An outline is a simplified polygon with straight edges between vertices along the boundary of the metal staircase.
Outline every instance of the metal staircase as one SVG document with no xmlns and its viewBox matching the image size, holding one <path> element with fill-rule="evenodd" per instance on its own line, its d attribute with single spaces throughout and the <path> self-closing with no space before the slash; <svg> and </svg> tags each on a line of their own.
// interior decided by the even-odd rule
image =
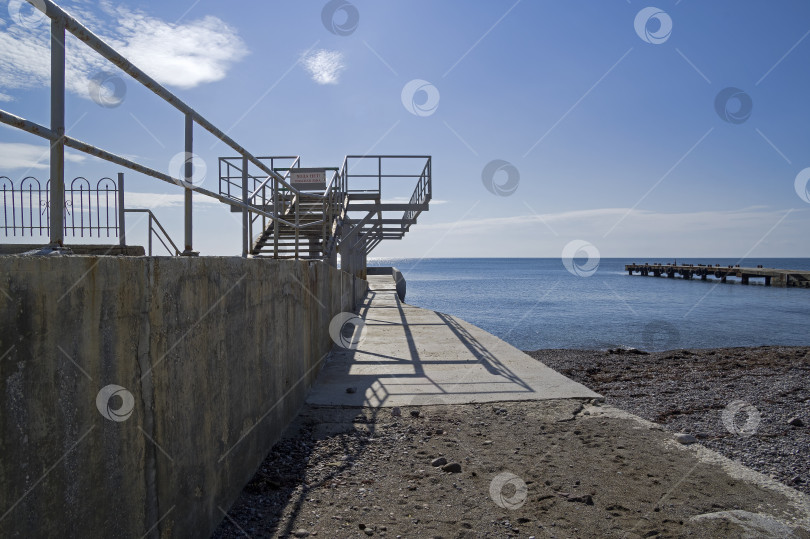
<svg viewBox="0 0 810 539">
<path fill-rule="evenodd" d="M 327 246 L 324 240 L 328 235 L 323 231 L 328 221 L 328 213 L 322 200 L 303 193 L 297 194 L 283 194 L 279 196 L 279 205 L 287 208 L 280 216 L 288 221 L 295 220 L 298 227 L 271 220 L 267 226 L 255 239 L 250 250 L 250 254 L 255 257 L 319 259 L 327 258 Z M 296 209 L 299 213 L 296 220 Z"/>
<path fill-rule="evenodd" d="M 431 156 L 374 156 L 347 156 L 340 168 L 301 169 L 299 157 L 262 157 L 258 158 L 274 172 L 268 176 L 260 170 L 254 173 L 244 158 L 220 157 L 220 194 L 256 209 L 257 213 L 232 205 L 232 211 L 243 211 L 248 256 L 260 258 L 325 260 L 334 262 L 338 253 L 344 258 L 361 256 L 363 268 L 368 254 L 384 239 L 401 239 L 416 222 L 420 213 L 427 210 L 431 197 Z M 294 179 L 300 170 L 322 175 L 325 183 L 314 188 L 296 186 Z"/>
<path fill-rule="evenodd" d="M 4 110 L 0 110 L 1 123 L 50 141 L 50 184 L 46 223 L 66 223 L 65 184 L 65 147 L 71 148 L 183 189 L 184 256 L 198 256 L 193 244 L 193 200 L 199 196 L 209 197 L 229 206 L 233 212 L 242 212 L 242 256 L 327 260 L 336 266 L 339 253 L 342 266 L 356 273 L 365 273 L 365 258 L 382 240 L 402 238 L 429 204 L 431 197 L 431 156 L 380 155 L 347 156 L 340 168 L 301 169 L 299 157 L 257 157 L 172 92 L 161 85 L 52 0 L 26 0 L 50 20 L 50 128 Z M 184 155 L 182 169 L 168 173 L 77 139 L 65 125 L 66 70 L 69 63 L 65 41 L 69 33 L 184 116 Z M 238 157 L 220 157 L 219 194 L 195 183 L 193 171 L 200 158 L 195 155 L 194 129 L 201 129 L 227 145 Z M 50 237 L 48 252 L 67 252 L 64 245 L 64 226 L 50 226 L 48 230 Z M 317 187 L 305 179 L 307 169 L 323 179 Z"/>
</svg>

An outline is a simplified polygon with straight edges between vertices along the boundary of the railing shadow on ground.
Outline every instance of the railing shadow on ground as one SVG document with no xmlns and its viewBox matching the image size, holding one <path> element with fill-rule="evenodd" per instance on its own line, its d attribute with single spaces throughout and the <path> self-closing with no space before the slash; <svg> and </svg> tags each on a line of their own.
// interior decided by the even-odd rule
<svg viewBox="0 0 810 539">
<path fill-rule="evenodd" d="M 372 306 L 375 301 L 384 301 L 387 290 L 369 290 L 356 312 L 363 320 L 372 325 L 397 325 L 403 328 L 407 348 L 400 357 L 334 347 L 332 353 L 340 356 L 341 365 L 348 369 L 357 361 L 358 354 L 380 358 L 380 363 L 411 364 L 414 372 L 410 374 L 370 375 L 350 376 L 351 386 L 358 398 L 356 406 L 305 405 L 304 414 L 288 427 L 283 439 L 274 447 L 213 535 L 217 539 L 243 536 L 243 532 L 229 519 L 261 512 L 266 523 L 280 523 L 282 515 L 286 515 L 283 529 L 276 528 L 273 533 L 283 536 L 291 535 L 301 524 L 299 517 L 303 503 L 313 491 L 337 480 L 352 480 L 345 475 L 372 442 L 383 413 L 391 414 L 391 408 L 383 407 L 388 397 L 383 381 L 391 378 L 412 381 L 417 379 L 423 384 L 432 384 L 435 388 L 436 404 L 442 404 L 442 397 L 453 393 L 427 374 L 424 367 L 429 364 L 449 364 L 482 365 L 490 374 L 503 378 L 516 387 L 513 391 L 532 392 L 531 387 L 515 373 L 462 325 L 449 315 L 433 312 L 441 322 L 415 325 L 446 326 L 458 340 L 473 356 L 475 360 L 426 360 L 419 354 L 418 339 L 408 322 L 407 305 L 400 301 L 395 292 L 390 291 L 394 300 L 390 305 Z M 397 309 L 397 321 L 371 318 L 375 309 Z M 329 454 L 316 456 L 313 452 L 316 441 L 329 438 L 332 443 Z M 313 465 L 328 465 L 330 469 L 311 483 L 306 482 Z M 413 398 L 424 397 L 426 392 L 413 392 Z M 375 402 L 369 402 L 369 392 Z"/>
<path fill-rule="evenodd" d="M 511 391 L 532 392 L 531 387 L 498 358 L 494 353 L 454 318 L 443 313 L 433 312 L 441 322 L 415 325 L 446 326 L 474 358 L 464 360 L 424 359 L 419 352 L 418 339 L 408 322 L 407 304 L 400 301 L 395 292 L 391 291 L 393 303 L 373 306 L 374 302 L 385 301 L 388 290 L 369 290 L 356 312 L 373 330 L 373 325 L 396 325 L 402 327 L 407 348 L 398 356 L 378 354 L 363 350 L 333 348 L 333 354 L 339 357 L 340 364 L 349 370 L 359 357 L 379 357 L 380 363 L 413 365 L 413 373 L 405 374 L 350 376 L 351 388 L 359 398 L 356 406 L 307 405 L 302 416 L 289 426 L 282 440 L 275 445 L 213 536 L 219 539 L 243 536 L 243 532 L 230 520 L 262 514 L 266 524 L 280 524 L 284 515 L 283 529 L 275 528 L 273 533 L 284 537 L 303 525 L 299 519 L 304 501 L 316 490 L 336 481 L 352 481 L 350 473 L 354 463 L 366 450 L 377 432 L 377 424 L 387 413 L 394 422 L 390 407 L 382 407 L 389 397 L 384 383 L 386 379 L 421 382 L 435 386 L 436 404 L 443 404 L 441 397 L 454 394 L 424 372 L 427 364 L 452 364 L 481 365 L 492 375 L 503 378 L 516 387 Z M 397 320 L 372 318 L 376 309 L 397 309 Z M 327 439 L 332 443 L 320 447 L 318 456 L 314 452 L 316 441 Z M 311 483 L 313 470 L 328 468 Z M 425 392 L 413 392 L 414 398 L 427 396 Z M 325 446 L 329 453 L 321 454 Z"/>
<path fill-rule="evenodd" d="M 509 393 L 534 393 L 531 386 L 517 374 L 463 325 L 451 316 L 434 311 L 426 311 L 435 315 L 437 322 L 409 321 L 407 310 L 410 306 L 402 302 L 393 290 L 370 290 L 359 307 L 358 313 L 367 325 L 367 331 L 373 332 L 375 326 L 397 326 L 402 328 L 405 346 L 395 354 L 377 352 L 361 346 L 359 350 L 335 349 L 330 375 L 342 376 L 353 391 L 352 406 L 380 407 L 385 405 L 390 396 L 385 389 L 400 382 L 398 390 L 409 384 L 424 386 L 429 384 L 435 388 L 433 392 L 420 391 L 406 392 L 398 391 L 396 396 L 410 398 L 415 401 L 421 397 L 432 396 L 438 401 L 447 396 L 468 394 Z M 419 326 L 446 327 L 472 357 L 457 359 L 431 357 L 426 360 L 420 352 L 420 338 L 412 328 Z M 488 373 L 502 380 L 505 387 L 487 388 L 480 382 L 469 382 L 482 387 L 471 387 L 457 391 L 431 376 L 428 368 L 439 365 L 480 366 Z M 401 373 L 350 374 L 353 365 L 375 363 L 379 363 L 384 371 L 384 365 L 410 366 L 413 372 Z M 386 317 L 375 318 L 373 311 L 397 309 L 398 321 Z M 463 372 L 451 385 L 457 387 L 466 383 Z M 382 294 L 389 295 L 393 301 L 386 301 Z"/>
</svg>

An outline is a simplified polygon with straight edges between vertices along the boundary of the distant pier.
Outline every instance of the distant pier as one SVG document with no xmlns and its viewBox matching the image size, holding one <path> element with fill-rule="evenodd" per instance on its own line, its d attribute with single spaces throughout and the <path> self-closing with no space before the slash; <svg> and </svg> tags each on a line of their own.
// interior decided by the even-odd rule
<svg viewBox="0 0 810 539">
<path fill-rule="evenodd" d="M 740 279 L 742 284 L 749 284 L 751 278 L 763 278 L 765 286 L 810 288 L 810 271 L 804 270 L 789 270 L 758 267 L 754 268 L 749 267 L 712 265 L 694 264 L 663 264 L 659 263 L 651 264 L 633 264 L 625 264 L 625 269 L 629 275 L 638 274 L 648 276 L 675 278 L 676 275 L 688 280 L 698 277 L 705 281 L 711 276 L 725 283 L 728 277 L 735 277 Z"/>
</svg>

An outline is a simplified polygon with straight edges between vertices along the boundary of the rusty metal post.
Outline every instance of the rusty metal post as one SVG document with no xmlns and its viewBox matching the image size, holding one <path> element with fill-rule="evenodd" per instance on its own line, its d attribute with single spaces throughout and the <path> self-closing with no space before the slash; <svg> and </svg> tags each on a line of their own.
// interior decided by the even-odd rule
<svg viewBox="0 0 810 539">
<path fill-rule="evenodd" d="M 242 255 L 244 259 L 248 257 L 249 244 L 250 240 L 249 233 L 249 213 L 247 209 L 243 207 L 242 212 L 243 244 Z M 242 201 L 246 206 L 248 203 L 248 160 L 246 156 L 242 156 Z"/>
<path fill-rule="evenodd" d="M 50 248 L 55 249 L 60 249 L 64 247 L 64 146 L 65 124 L 65 22 L 60 18 L 56 18 L 51 21 L 51 84 L 50 101 L 51 129 L 57 138 L 52 141 L 50 148 Z"/>
<path fill-rule="evenodd" d="M 119 244 L 122 248 L 126 246 L 125 229 L 125 220 L 124 197 L 124 173 L 118 173 L 118 222 Z"/>
<path fill-rule="evenodd" d="M 185 188 L 185 198 L 184 202 L 185 216 L 185 249 L 181 256 L 196 256 L 199 254 L 193 250 L 193 231 L 192 208 L 192 188 L 188 186 L 193 184 L 193 129 L 194 121 L 192 113 L 185 113 L 185 144 L 184 175 L 185 181 L 188 185 Z"/>
</svg>

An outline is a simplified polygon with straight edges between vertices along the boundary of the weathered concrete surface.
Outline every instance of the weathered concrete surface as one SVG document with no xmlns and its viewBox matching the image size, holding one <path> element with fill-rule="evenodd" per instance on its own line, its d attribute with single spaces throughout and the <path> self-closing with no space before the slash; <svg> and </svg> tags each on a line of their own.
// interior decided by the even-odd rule
<svg viewBox="0 0 810 539">
<path fill-rule="evenodd" d="M 77 255 L 103 255 L 112 256 L 116 255 L 135 256 L 145 256 L 145 250 L 143 246 L 125 245 L 127 246 L 113 245 L 91 244 L 82 244 L 65 246 Z M 48 246 L 41 244 L 2 244 L 0 247 L 0 255 L 21 254 L 40 250 Z"/>
<path fill-rule="evenodd" d="M 406 298 L 406 281 L 400 270 L 395 267 L 367 267 L 367 276 L 372 276 L 391 275 L 396 285 L 396 290 L 400 301 L 405 302 Z"/>
<path fill-rule="evenodd" d="M 319 262 L 259 260 L 233 258 L 34 257 L 0 256 L 0 516 L 0 537 L 206 537 L 213 530 L 301 404 L 331 346 L 328 327 L 332 315 L 352 308 L 352 290 L 362 297 L 366 283 Z M 108 401 L 111 411 L 123 413 L 121 396 L 133 395 L 132 414 L 121 421 L 106 419 L 97 407 L 98 391 L 112 383 L 126 389 Z"/>
<path fill-rule="evenodd" d="M 366 324 L 365 337 L 355 350 L 337 349 L 322 371 L 307 400 L 310 405 L 373 406 L 392 406 L 576 398 L 601 398 L 598 394 L 545 366 L 503 341 L 485 331 L 452 316 L 407 305 L 399 300 L 392 275 L 368 275 L 369 293 L 359 311 Z"/>
</svg>

